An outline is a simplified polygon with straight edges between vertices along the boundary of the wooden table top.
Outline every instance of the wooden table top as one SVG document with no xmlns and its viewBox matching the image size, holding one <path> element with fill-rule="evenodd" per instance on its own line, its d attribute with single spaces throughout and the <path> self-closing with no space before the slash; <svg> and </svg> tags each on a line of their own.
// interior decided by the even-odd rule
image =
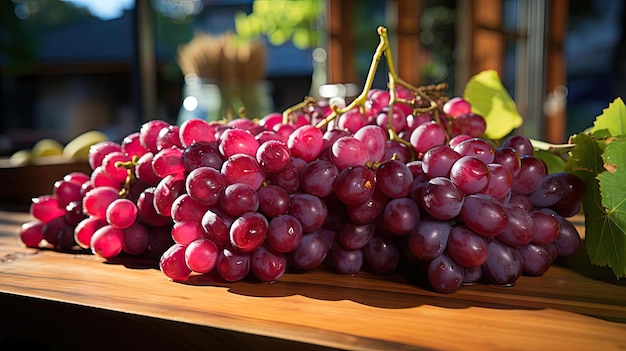
<svg viewBox="0 0 626 351">
<path fill-rule="evenodd" d="M 182 283 L 171 282 L 156 268 L 137 265 L 108 263 L 92 255 L 29 249 L 20 244 L 17 234 L 20 224 L 31 218 L 27 213 L 0 212 L 0 316 L 10 312 L 15 321 L 2 317 L 1 329 L 39 318 L 19 314 L 57 313 L 46 317 L 53 324 L 55 318 L 79 318 L 85 324 L 91 320 L 82 314 L 120 314 L 113 321 L 134 320 L 133 326 L 150 319 L 167 331 L 169 343 L 176 337 L 174 330 L 188 331 L 198 328 L 215 337 L 223 348 L 264 349 L 279 346 L 301 349 L 343 349 L 366 350 L 376 349 L 481 350 L 501 349 L 512 350 L 603 350 L 626 349 L 626 280 L 616 280 L 608 269 L 592 267 L 582 247 L 575 255 L 557 261 L 542 277 L 521 277 L 513 287 L 474 285 L 448 295 L 436 293 L 423 286 L 408 283 L 400 276 L 381 277 L 363 273 L 353 276 L 345 276 L 322 270 L 303 273 L 289 273 L 273 284 L 245 281 L 230 284 L 218 283 L 199 276 Z M 45 307 L 46 304 L 62 304 L 59 308 Z M 229 344 L 230 337 L 242 342 Z M 190 350 L 193 340 L 187 338 L 188 345 Z"/>
</svg>

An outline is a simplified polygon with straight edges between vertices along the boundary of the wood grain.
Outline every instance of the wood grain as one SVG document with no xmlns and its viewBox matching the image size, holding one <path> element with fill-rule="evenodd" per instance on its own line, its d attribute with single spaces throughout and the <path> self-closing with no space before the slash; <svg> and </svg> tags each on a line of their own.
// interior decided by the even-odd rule
<svg viewBox="0 0 626 351">
<path fill-rule="evenodd" d="M 47 318 L 50 322 L 38 326 L 47 330 L 56 317 L 86 333 L 84 322 L 98 320 L 101 328 L 126 331 L 146 342 L 146 329 L 152 329 L 157 336 L 149 340 L 159 345 L 175 345 L 179 349 L 193 349 L 211 339 L 216 349 L 319 349 L 390 350 L 413 349 L 446 350 L 536 349 L 609 350 L 626 348 L 626 284 L 613 278 L 608 270 L 590 266 L 582 247 L 575 255 L 557 262 L 541 277 L 521 277 L 514 287 L 475 285 L 449 295 L 437 294 L 418 282 L 411 283 L 401 274 L 384 277 L 363 273 L 352 276 L 339 275 L 322 269 L 311 272 L 286 274 L 278 283 L 270 284 L 248 281 L 226 284 L 205 276 L 195 276 L 182 283 L 171 282 L 153 266 L 133 261 L 105 262 L 89 254 L 28 249 L 21 246 L 16 236 L 19 225 L 30 218 L 27 214 L 0 212 L 0 315 L 4 316 L 0 330 L 11 330 L 18 334 L 29 323 Z M 78 336 L 62 338 L 55 333 L 42 333 L 44 337 L 57 343 L 65 341 L 72 345 L 84 345 Z M 104 343 L 99 346 L 122 348 L 134 345 L 132 341 L 121 345 Z"/>
</svg>

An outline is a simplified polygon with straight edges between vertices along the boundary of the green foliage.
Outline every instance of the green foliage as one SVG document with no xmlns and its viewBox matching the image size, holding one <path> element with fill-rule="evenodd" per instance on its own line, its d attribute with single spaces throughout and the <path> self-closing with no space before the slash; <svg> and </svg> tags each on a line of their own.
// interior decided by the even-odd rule
<svg viewBox="0 0 626 351">
<path fill-rule="evenodd" d="M 496 71 L 492 70 L 486 70 L 472 77 L 467 84 L 464 91 L 463 96 L 472 106 L 473 112 L 482 115 L 485 119 L 487 123 L 487 128 L 485 132 L 485 137 L 491 139 L 500 139 L 504 137 L 522 124 L 523 120 L 518 111 L 515 103 L 502 84 Z"/>
<path fill-rule="evenodd" d="M 248 14 L 241 12 L 235 15 L 236 34 L 243 39 L 254 39 L 264 35 L 272 45 L 278 46 L 290 41 L 298 48 L 303 49 L 311 47 L 318 42 L 320 34 L 315 29 L 318 18 L 322 13 L 324 1 L 319 0 L 254 0 L 252 13 Z"/>
<path fill-rule="evenodd" d="M 626 276 L 626 190 L 624 186 L 626 179 L 626 107 L 619 97 L 605 109 L 601 115 L 597 117 L 593 127 L 590 131 L 577 134 L 571 139 L 575 146 L 565 166 L 565 170 L 578 176 L 585 183 L 585 191 L 582 202 L 585 218 L 585 235 L 588 255 L 592 263 L 599 266 L 609 266 L 618 278 Z"/>
</svg>

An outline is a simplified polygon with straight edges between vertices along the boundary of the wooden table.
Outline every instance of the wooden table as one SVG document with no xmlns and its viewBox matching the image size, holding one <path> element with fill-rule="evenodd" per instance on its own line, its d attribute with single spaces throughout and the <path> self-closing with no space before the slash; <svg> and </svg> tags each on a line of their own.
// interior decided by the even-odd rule
<svg viewBox="0 0 626 351">
<path fill-rule="evenodd" d="M 19 225 L 30 218 L 26 213 L 0 212 L 0 334 L 10 341 L 33 342 L 63 350 L 106 349 L 160 350 L 164 349 L 319 350 L 331 349 L 378 350 L 613 350 L 626 348 L 626 282 L 616 280 L 609 270 L 591 266 L 582 248 L 573 256 L 560 260 L 542 277 L 521 277 L 515 286 L 507 288 L 477 284 L 450 295 L 436 293 L 423 286 L 407 283 L 401 276 L 379 277 L 364 273 L 353 276 L 344 276 L 321 270 L 299 274 L 286 274 L 278 283 L 270 284 L 247 281 L 230 284 L 217 283 L 198 277 L 183 283 L 170 282 L 157 268 L 142 265 L 107 263 L 89 254 L 77 254 L 23 248 L 17 237 Z"/>
</svg>

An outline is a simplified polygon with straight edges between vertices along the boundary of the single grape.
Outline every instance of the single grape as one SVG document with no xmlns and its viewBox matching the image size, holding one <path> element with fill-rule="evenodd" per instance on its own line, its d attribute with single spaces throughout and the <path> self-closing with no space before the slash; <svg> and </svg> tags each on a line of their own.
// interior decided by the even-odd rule
<svg viewBox="0 0 626 351">
<path fill-rule="evenodd" d="M 271 183 L 281 188 L 282 188 L 290 194 L 296 193 L 300 188 L 300 176 L 301 172 L 307 164 L 307 162 L 300 158 L 296 157 L 291 157 L 289 163 L 285 169 L 277 173 L 270 174 L 269 178 Z"/>
<path fill-rule="evenodd" d="M 488 243 L 485 237 L 478 235 L 465 226 L 455 226 L 450 232 L 447 244 L 447 252 L 452 259 L 463 267 L 479 267 L 487 260 L 488 252 Z"/>
<path fill-rule="evenodd" d="M 173 147 L 183 149 L 182 143 L 180 139 L 180 129 L 178 125 L 170 125 L 161 129 L 157 135 L 156 142 L 156 146 L 157 150 L 161 150 L 171 148 Z"/>
<path fill-rule="evenodd" d="M 378 235 L 371 238 L 364 247 L 363 250 L 364 256 L 368 266 L 371 271 L 376 274 L 390 274 L 395 271 L 398 266 L 400 259 L 400 253 L 397 246 L 393 242 L 390 237 Z"/>
<path fill-rule="evenodd" d="M 140 136 L 139 132 L 134 132 L 124 137 L 120 144 L 122 152 L 130 159 L 135 156 L 139 158 L 148 152 L 150 152 L 140 143 Z"/>
<path fill-rule="evenodd" d="M 259 147 L 259 143 L 251 132 L 247 130 L 236 128 L 229 128 L 221 134 L 218 147 L 221 154 L 226 158 L 236 154 L 244 154 L 255 157 L 256 154 Z"/>
<path fill-rule="evenodd" d="M 299 127 L 290 134 L 288 139 L 287 144 L 293 156 L 298 157 L 307 162 L 311 162 L 319 156 L 323 146 L 323 135 L 321 130 L 312 125 L 307 124 Z"/>
<path fill-rule="evenodd" d="M 164 226 L 169 224 L 173 221 L 170 216 L 165 216 L 158 213 L 154 205 L 154 195 L 157 187 L 149 187 L 142 192 L 139 197 L 137 201 L 138 215 L 142 222 L 154 227 L 159 227 Z"/>
<path fill-rule="evenodd" d="M 250 271 L 250 254 L 241 252 L 240 251 L 230 247 L 225 247 L 220 251 L 217 262 L 216 270 L 223 279 L 228 282 L 236 282 L 245 278 Z"/>
<path fill-rule="evenodd" d="M 479 158 L 474 156 L 461 156 L 452 166 L 450 173 L 450 179 L 457 187 L 460 190 L 467 195 L 481 192 L 488 186 L 491 175 L 486 163 Z"/>
<path fill-rule="evenodd" d="M 123 230 L 124 234 L 123 251 L 131 255 L 140 255 L 147 251 L 150 240 L 150 233 L 147 227 L 140 223 L 136 222 L 129 227 Z"/>
<path fill-rule="evenodd" d="M 311 270 L 320 266 L 325 260 L 332 241 L 328 240 L 326 234 L 328 231 L 324 229 L 319 230 L 304 234 L 297 248 L 287 254 L 287 258 L 290 265 L 296 269 L 307 270 Z"/>
<path fill-rule="evenodd" d="M 284 274 L 287 268 L 287 260 L 283 254 L 274 250 L 270 247 L 266 246 L 262 246 L 252 252 L 250 259 L 250 266 L 253 273 L 258 279 L 264 282 L 274 282 L 279 280 Z"/>
<path fill-rule="evenodd" d="M 201 222 L 201 220 L 206 211 L 212 207 L 197 201 L 188 194 L 182 194 L 176 198 L 172 204 L 171 212 L 170 216 L 174 222 L 187 221 Z"/>
<path fill-rule="evenodd" d="M 376 124 L 381 127 L 386 129 L 390 128 L 397 133 L 406 128 L 407 123 L 406 120 L 406 114 L 402 107 L 399 106 L 399 104 L 394 104 L 391 116 L 389 119 L 389 107 L 387 106 L 381 108 L 376 117 Z"/>
<path fill-rule="evenodd" d="M 182 159 L 184 167 L 187 172 L 190 172 L 199 167 L 211 167 L 220 170 L 224 161 L 216 145 L 212 143 L 200 141 L 185 148 L 182 155 Z"/>
<path fill-rule="evenodd" d="M 331 194 L 334 190 L 333 186 L 339 172 L 336 166 L 330 161 L 323 159 L 318 159 L 307 164 L 302 170 L 300 174 L 300 185 L 303 192 L 322 198 Z"/>
<path fill-rule="evenodd" d="M 74 182 L 61 179 L 54 182 L 53 189 L 52 195 L 58 200 L 58 207 L 67 207 L 71 202 L 78 201 L 82 200 L 81 188 L 81 184 Z"/>
<path fill-rule="evenodd" d="M 534 155 L 534 148 L 529 138 L 525 136 L 519 135 L 513 135 L 504 140 L 501 147 L 510 147 L 514 149 L 520 157 L 525 156 L 530 156 Z"/>
<path fill-rule="evenodd" d="M 337 232 L 337 240 L 345 249 L 352 250 L 362 249 L 370 240 L 374 236 L 375 228 L 374 223 L 364 224 L 359 224 L 349 221 L 344 221 L 339 228 Z"/>
<path fill-rule="evenodd" d="M 185 181 L 185 188 L 187 193 L 195 200 L 203 204 L 211 206 L 218 204 L 222 191 L 226 186 L 226 182 L 222 174 L 216 169 L 212 167 L 203 166 L 195 169 L 188 174 Z"/>
<path fill-rule="evenodd" d="M 489 242 L 488 247 L 488 257 L 482 267 L 484 276 L 494 285 L 507 286 L 512 286 L 523 272 L 523 260 L 521 255 L 518 250 L 502 243 L 499 240 L 495 239 Z"/>
<path fill-rule="evenodd" d="M 495 199 L 489 196 L 482 194 L 474 194 L 466 196 L 461 212 L 461 216 L 465 224 L 473 231 L 478 234 L 485 236 L 495 236 L 501 233 L 507 225 L 508 221 L 507 213 L 503 205 Z"/>
<path fill-rule="evenodd" d="M 410 232 L 408 240 L 408 247 L 411 253 L 420 260 L 428 261 L 433 259 L 441 254 L 445 251 L 447 244 L 449 235 L 452 229 L 451 224 L 447 221 L 441 220 L 431 217 L 427 217 L 420 220 L 414 228 Z"/>
<path fill-rule="evenodd" d="M 466 100 L 463 97 L 457 96 L 451 98 L 443 104 L 443 111 L 447 116 L 455 117 L 470 113 L 471 113 L 471 104 Z"/>
<path fill-rule="evenodd" d="M 366 200 L 361 204 L 346 206 L 346 211 L 350 220 L 358 224 L 365 224 L 374 222 L 378 216 L 382 213 L 389 199 L 386 195 L 379 191 L 374 191 L 374 193 Z"/>
<path fill-rule="evenodd" d="M 461 286 L 464 279 L 464 268 L 455 262 L 446 252 L 436 257 L 428 263 L 427 275 L 429 283 L 434 290 L 441 293 L 449 294 L 458 290 Z"/>
<path fill-rule="evenodd" d="M 282 171 L 288 166 L 291 153 L 286 143 L 276 140 L 269 140 L 260 145 L 257 150 L 255 157 L 260 166 L 268 173 L 276 173 Z"/>
<path fill-rule="evenodd" d="M 393 233 L 399 235 L 408 235 L 420 220 L 420 213 L 418 205 L 411 198 L 398 198 L 396 199 L 392 199 L 388 202 L 383 211 L 382 217 L 386 228 Z"/>
<path fill-rule="evenodd" d="M 291 203 L 291 199 L 286 190 L 276 185 L 269 184 L 260 188 L 257 192 L 259 200 L 259 212 L 263 213 L 267 217 L 271 218 L 288 213 Z"/>
<path fill-rule="evenodd" d="M 337 168 L 340 171 L 349 167 L 353 167 L 364 166 L 369 159 L 369 155 L 368 150 L 364 143 L 352 136 L 345 136 L 336 140 L 332 145 L 330 151 L 330 160 Z"/>
<path fill-rule="evenodd" d="M 181 142 L 182 147 L 186 148 L 196 143 L 201 142 L 206 142 L 211 143 L 216 142 L 214 132 L 210 124 L 205 120 L 198 118 L 192 118 L 185 121 L 180 125 L 179 132 L 179 138 Z"/>
<path fill-rule="evenodd" d="M 104 187 L 98 187 L 93 189 L 86 194 L 83 199 L 83 209 L 87 215 L 98 218 L 106 219 L 106 211 L 109 205 L 114 201 L 120 197 L 117 190 L 115 188 L 103 186 Z"/>
<path fill-rule="evenodd" d="M 303 232 L 302 226 L 296 218 L 288 214 L 285 214 L 272 218 L 269 222 L 267 233 L 267 241 L 274 250 L 278 252 L 284 253 L 292 251 L 299 245 L 302 238 Z"/>
<path fill-rule="evenodd" d="M 556 174 L 548 174 L 542 178 L 539 184 L 532 192 L 528 194 L 528 198 L 535 208 L 539 208 L 550 207 L 558 203 L 563 197 L 565 193 L 564 186 Z"/>
<path fill-rule="evenodd" d="M 224 246 L 230 244 L 230 237 L 229 230 L 234 220 L 234 218 L 225 213 L 217 207 L 216 209 L 208 210 L 203 216 L 200 222 L 202 226 L 207 238 L 211 240 L 216 244 L 220 246 Z"/>
<path fill-rule="evenodd" d="M 320 229 L 326 221 L 328 213 L 325 203 L 319 198 L 309 194 L 301 193 L 293 196 L 291 200 L 291 206 L 289 212 L 289 214 L 296 218 L 300 223 L 304 232 L 311 232 Z"/>
<path fill-rule="evenodd" d="M 36 197 L 32 198 L 29 210 L 29 212 L 33 217 L 42 222 L 46 223 L 53 219 L 65 215 L 65 210 L 60 204 L 58 200 L 55 196 L 51 195 L 41 195 Z"/>
<path fill-rule="evenodd" d="M 247 184 L 241 183 L 235 183 L 227 186 L 224 190 L 220 198 L 220 207 L 229 215 L 233 217 L 239 216 L 247 212 L 256 212 L 259 207 L 259 196 L 256 190 Z"/>
<path fill-rule="evenodd" d="M 174 201 L 181 195 L 185 193 L 185 181 L 184 174 L 179 173 L 166 176 L 158 183 L 153 193 L 153 206 L 157 213 L 163 216 L 170 217 L 171 215 L 171 209 Z"/>
<path fill-rule="evenodd" d="M 183 149 L 176 147 L 172 147 L 163 149 L 154 154 L 152 162 L 152 166 L 155 174 L 160 178 L 164 178 L 169 175 L 173 175 L 182 173 L 186 170 L 182 159 Z"/>
<path fill-rule="evenodd" d="M 180 221 L 174 223 L 171 232 L 172 239 L 177 243 L 183 245 L 187 245 L 193 241 L 197 239 L 201 238 L 205 236 L 205 232 L 203 227 L 200 222 L 190 221 Z"/>
<path fill-rule="evenodd" d="M 364 257 L 362 249 L 354 250 L 348 250 L 344 248 L 340 245 L 333 245 L 329 251 L 330 261 L 335 271 L 340 274 L 347 274 L 351 275 L 356 274 L 360 271 L 363 265 L 364 261 Z"/>
<path fill-rule="evenodd" d="M 458 130 L 458 132 L 464 135 L 468 135 L 472 137 L 479 137 L 483 135 L 486 129 L 486 121 L 483 116 L 478 114 L 472 113 L 466 113 L 457 116 L 453 122 L 454 127 Z"/>
<path fill-rule="evenodd" d="M 338 199 L 348 206 L 355 206 L 361 204 L 368 200 L 373 195 L 375 187 L 375 176 L 372 170 L 363 166 L 354 166 L 341 170 L 335 181 L 335 193 Z"/>
<path fill-rule="evenodd" d="M 105 215 L 108 223 L 114 228 L 120 229 L 124 229 L 130 227 L 136 221 L 138 213 L 138 209 L 135 203 L 130 200 L 123 198 L 118 198 L 113 201 L 107 206 Z"/>
<path fill-rule="evenodd" d="M 413 147 L 417 152 L 422 153 L 426 152 L 430 148 L 435 146 L 444 144 L 446 136 L 446 132 L 442 126 L 434 121 L 433 121 L 419 125 L 411 134 L 410 137 L 410 142 Z"/>
<path fill-rule="evenodd" d="M 543 246 L 534 244 L 527 244 L 518 249 L 523 262 L 523 272 L 532 276 L 541 276 L 548 270 L 552 262 L 552 258 L 547 248 Z"/>
<path fill-rule="evenodd" d="M 408 196 L 410 191 L 413 180 L 413 175 L 405 163 L 397 160 L 387 160 L 380 164 L 376 170 L 375 174 L 377 186 L 378 189 L 391 198 L 400 198 Z"/>
<path fill-rule="evenodd" d="M 152 167 L 153 157 L 154 159 L 154 154 L 150 152 L 147 152 L 140 157 L 137 161 L 137 163 L 134 169 L 135 176 L 140 180 L 143 181 L 151 186 L 156 186 L 162 178 L 157 175 Z"/>
<path fill-rule="evenodd" d="M 482 160 L 486 164 L 493 163 L 495 158 L 495 149 L 489 142 L 484 139 L 480 138 L 471 138 L 463 141 L 453 147 L 453 150 L 460 154 L 462 156 L 473 156 L 477 157 Z"/>
<path fill-rule="evenodd" d="M 174 244 L 161 255 L 159 262 L 159 268 L 168 278 L 174 281 L 185 280 L 192 272 L 187 265 L 185 261 L 185 252 L 186 248 L 184 245 Z"/>
<path fill-rule="evenodd" d="M 262 245 L 266 238 L 269 224 L 267 220 L 263 215 L 256 212 L 247 212 L 236 218 L 233 222 L 230 228 L 229 235 L 232 246 L 241 251 L 247 253 L 249 253 L 255 250 Z"/>
<path fill-rule="evenodd" d="M 218 248 L 216 244 L 207 238 L 198 238 L 186 246 L 184 254 L 185 262 L 189 269 L 194 272 L 203 274 L 211 272 L 215 268 L 219 254 Z"/>
<path fill-rule="evenodd" d="M 115 228 L 110 225 L 105 225 L 97 230 L 93 235 L 90 242 L 90 246 L 93 254 L 106 259 L 112 258 L 116 256 L 122 251 L 124 242 L 124 233 L 122 229 Z"/>
<path fill-rule="evenodd" d="M 431 216 L 441 220 L 449 220 L 458 216 L 464 207 L 465 197 L 463 193 L 450 179 L 442 177 L 436 177 L 429 180 L 421 189 L 421 195 L 413 196 L 413 198 L 418 198 L 421 202 L 422 208 Z"/>
<path fill-rule="evenodd" d="M 482 279 L 483 275 L 483 270 L 482 266 L 477 266 L 479 267 L 465 267 L 464 272 L 464 276 L 462 285 L 466 286 L 470 286 L 475 284 L 477 283 Z"/>
<path fill-rule="evenodd" d="M 513 184 L 513 178 L 511 174 L 509 169 L 505 166 L 496 163 L 492 163 L 487 165 L 490 174 L 489 179 L 487 186 L 481 192 L 492 197 L 499 200 L 504 198 L 504 197 L 511 192 L 512 182 Z"/>
<path fill-rule="evenodd" d="M 560 224 L 555 215 L 547 211 L 541 210 L 535 210 L 530 212 L 530 215 L 533 221 L 534 231 L 534 235 L 531 243 L 538 244 L 547 244 L 553 242 L 559 236 L 560 230 Z"/>
<path fill-rule="evenodd" d="M 226 159 L 222 165 L 221 172 L 227 184 L 242 183 L 249 185 L 256 190 L 260 188 L 266 177 L 265 172 L 253 156 L 241 153 L 230 156 L 228 159 Z"/>
<path fill-rule="evenodd" d="M 402 162 L 406 163 L 410 161 L 413 157 L 412 151 L 405 144 L 395 140 L 387 140 L 385 143 L 385 150 L 384 148 L 385 153 L 382 160 L 392 159 L 396 159 Z"/>
<path fill-rule="evenodd" d="M 378 162 L 382 161 L 385 154 L 385 143 L 387 139 L 387 135 L 384 129 L 376 125 L 366 125 L 354 132 L 354 138 L 362 142 L 365 146 L 368 152 L 369 162 Z"/>
<path fill-rule="evenodd" d="M 429 178 L 442 177 L 449 177 L 452 166 L 461 156 L 449 146 L 445 145 L 435 145 L 424 153 L 421 164 L 422 172 L 426 174 Z"/>
<path fill-rule="evenodd" d="M 575 226 L 570 222 L 566 219 L 561 216 L 557 215 L 555 217 L 559 223 L 560 232 L 558 236 L 553 242 L 557 252 L 557 255 L 561 257 L 568 256 L 574 254 L 580 245 L 581 239 L 579 234 Z"/>
<path fill-rule="evenodd" d="M 356 107 L 351 109 L 340 115 L 337 119 L 338 127 L 341 129 L 346 130 L 353 134 L 366 125 L 366 119 L 363 115 L 358 107 Z"/>
<path fill-rule="evenodd" d="M 25 222 L 21 225 L 19 235 L 22 242 L 26 247 L 33 248 L 38 248 L 40 243 L 44 240 L 43 229 L 45 223 L 38 220 L 33 220 Z"/>
<path fill-rule="evenodd" d="M 500 147 L 495 150 L 494 159 L 493 163 L 500 164 L 508 168 L 511 173 L 512 177 L 515 178 L 519 172 L 521 167 L 521 160 L 519 154 L 511 147 Z"/>
<path fill-rule="evenodd" d="M 527 210 L 517 205 L 513 205 L 509 203 L 504 205 L 507 215 L 508 221 L 506 226 L 502 232 L 496 236 L 497 238 L 504 243 L 510 246 L 519 247 L 530 243 L 534 236 L 535 229 L 534 226 L 534 222 L 531 216 Z"/>
</svg>

